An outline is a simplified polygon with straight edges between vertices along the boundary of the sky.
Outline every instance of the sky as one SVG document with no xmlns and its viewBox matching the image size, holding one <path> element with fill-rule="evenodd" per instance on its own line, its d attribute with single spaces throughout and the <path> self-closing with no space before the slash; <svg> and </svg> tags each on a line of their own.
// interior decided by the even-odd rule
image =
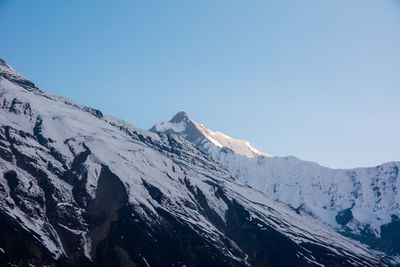
<svg viewBox="0 0 400 267">
<path fill-rule="evenodd" d="M 0 57 L 42 89 L 69 98 L 78 103 L 100 109 L 103 113 L 121 118 L 139 127 L 147 129 L 160 120 L 169 120 L 177 111 L 184 110 L 195 121 L 233 137 L 247 140 L 260 151 L 277 156 L 293 155 L 305 160 L 310 160 L 332 168 L 346 168 L 372 166 L 385 162 L 400 160 L 400 0 L 308 1 L 242 1 L 238 0 L 180 1 L 10 1 L 0 0 Z"/>
</svg>

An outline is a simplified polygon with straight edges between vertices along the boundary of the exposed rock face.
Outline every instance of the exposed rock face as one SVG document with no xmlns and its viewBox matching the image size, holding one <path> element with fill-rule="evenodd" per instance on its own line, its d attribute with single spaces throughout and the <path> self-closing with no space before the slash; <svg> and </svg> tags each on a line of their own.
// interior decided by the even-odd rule
<svg viewBox="0 0 400 267">
<path fill-rule="evenodd" d="M 176 136 L 151 133 L 72 102 L 16 81 L 25 79 L 5 63 L 0 64 L 0 103 L 6 103 L 0 112 L 0 265 L 101 266 L 314 266 L 319 264 L 335 266 L 385 266 L 391 263 L 376 255 L 365 247 L 342 236 L 316 221 L 305 213 L 266 198 L 263 194 L 239 182 L 223 168 L 207 157 L 188 141 Z"/>
</svg>

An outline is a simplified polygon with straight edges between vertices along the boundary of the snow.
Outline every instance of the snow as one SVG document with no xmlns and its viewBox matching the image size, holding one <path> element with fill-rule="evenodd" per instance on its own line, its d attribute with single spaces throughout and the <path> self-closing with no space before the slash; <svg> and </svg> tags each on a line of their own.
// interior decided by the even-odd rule
<svg viewBox="0 0 400 267">
<path fill-rule="evenodd" d="M 150 225 L 157 225 L 163 222 L 156 209 L 163 209 L 180 221 L 186 224 L 203 236 L 213 244 L 233 258 L 222 239 L 224 235 L 199 211 L 195 196 L 186 187 L 188 183 L 197 191 L 203 194 L 208 205 L 224 221 L 228 207 L 224 200 L 215 196 L 216 186 L 222 188 L 229 199 L 234 199 L 248 210 L 254 220 L 259 220 L 262 228 L 266 225 L 273 227 L 299 244 L 306 242 L 324 246 L 332 252 L 340 254 L 347 253 L 350 258 L 358 255 L 376 262 L 376 256 L 359 243 L 348 240 L 304 213 L 297 214 L 292 208 L 268 198 L 261 192 L 253 189 L 238 181 L 234 177 L 248 177 L 246 182 L 256 184 L 264 193 L 271 186 L 270 182 L 264 182 L 265 174 L 264 166 L 271 166 L 267 181 L 272 177 L 274 182 L 283 174 L 291 174 L 294 170 L 286 166 L 299 167 L 308 174 L 310 169 L 297 159 L 269 157 L 251 147 L 248 142 L 231 138 L 221 133 L 209 131 L 205 127 L 191 121 L 198 131 L 208 134 L 200 142 L 213 153 L 213 158 L 227 168 L 225 169 L 197 149 L 194 145 L 180 137 L 173 135 L 173 141 L 179 144 L 173 148 L 168 137 L 139 129 L 123 121 L 107 116 L 100 118 L 96 117 L 86 108 L 63 98 L 38 90 L 27 90 L 5 79 L 0 79 L 0 104 L 4 98 L 9 101 L 17 97 L 20 102 L 30 104 L 33 115 L 15 114 L 0 108 L 0 116 L 2 124 L 11 126 L 15 129 L 14 138 L 18 138 L 18 131 L 33 134 L 33 129 L 38 118 L 42 121 L 42 135 L 51 139 L 47 147 L 40 144 L 33 138 L 19 138 L 20 144 L 15 149 L 35 159 L 37 168 L 43 170 L 57 189 L 58 208 L 77 207 L 72 192 L 72 186 L 55 175 L 46 168 L 49 161 L 62 171 L 66 167 L 51 156 L 50 147 L 61 155 L 67 167 L 71 166 L 77 154 L 85 150 L 84 144 L 91 152 L 84 163 L 87 179 L 86 190 L 91 197 L 95 197 L 97 184 L 102 165 L 108 166 L 111 172 L 120 178 L 127 192 L 130 203 L 141 220 Z M 35 218 L 30 218 L 16 207 L 12 208 L 6 203 L 14 201 L 8 196 L 1 196 L 0 201 L 2 210 L 14 219 L 19 218 L 23 227 L 38 234 L 38 240 L 42 243 L 57 257 L 65 253 L 62 244 L 44 212 Z M 299 204 L 308 197 L 312 207 L 319 207 L 322 193 L 310 196 L 298 193 L 289 179 L 287 185 L 281 184 L 282 191 L 272 196 Z M 23 188 L 27 190 L 31 182 L 35 185 L 30 188 L 39 195 L 43 193 L 34 178 L 11 163 L 0 159 L 0 171 L 17 170 Z M 173 123 L 160 123 L 155 129 L 172 130 L 176 133 L 185 133 L 188 121 Z M 87 236 L 87 232 L 73 229 L 61 224 L 60 226 L 80 235 L 85 254 L 90 259 L 90 241 Z M 159 202 L 152 198 L 144 183 L 156 187 L 164 196 Z M 321 192 L 325 193 L 331 188 L 324 185 L 322 178 L 318 176 L 311 181 L 322 188 Z M 0 183 L 7 189 L 7 182 L 0 177 Z M 235 153 L 223 152 L 224 147 L 229 149 Z M 347 208 L 350 203 L 344 202 L 340 206 Z M 44 232 L 44 225 L 53 230 Z M 81 211 L 76 208 L 75 212 L 79 215 Z M 332 187 L 333 192 L 337 192 L 336 187 Z M 344 178 L 336 182 L 345 182 Z M 325 168 L 320 172 L 328 172 Z M 291 162 L 288 166 L 284 161 Z M 289 175 L 287 179 L 295 177 Z M 55 241 L 51 238 L 55 235 Z"/>
<path fill-rule="evenodd" d="M 11 76 L 13 79 L 26 80 L 26 78 L 20 74 L 15 71 L 12 67 L 2 60 L 0 58 L 0 73 L 4 73 Z"/>
<path fill-rule="evenodd" d="M 393 169 L 399 166 L 399 163 L 389 163 L 382 166 L 384 171 L 374 168 L 347 170 L 335 170 L 323 167 L 311 162 L 306 162 L 293 158 L 287 159 L 279 157 L 265 158 L 258 160 L 240 157 L 234 157 L 228 158 L 221 154 L 217 160 L 234 175 L 251 186 L 262 191 L 268 196 L 274 199 L 291 205 L 296 208 L 301 206 L 323 222 L 340 230 L 340 226 L 336 223 L 335 216 L 343 209 L 351 208 L 355 220 L 362 225 L 368 225 L 379 233 L 380 226 L 391 221 L 391 214 L 400 214 L 399 204 L 399 196 L 396 192 L 398 187 L 399 179 L 391 174 Z M 380 195 L 374 191 L 375 185 L 379 189 Z M 374 179 L 378 184 L 374 185 Z M 354 231 L 358 230 L 357 226 Z"/>
<path fill-rule="evenodd" d="M 142 259 L 145 263 L 147 267 L 151 267 L 150 266 L 147 261 L 143 256 Z"/>
<path fill-rule="evenodd" d="M 172 120 L 168 121 L 162 121 L 154 125 L 151 130 L 157 132 L 181 134 L 182 136 L 187 137 L 194 134 L 188 129 L 192 126 L 204 137 L 202 140 L 197 140 L 197 142 L 201 142 L 204 146 L 209 143 L 219 148 L 227 148 L 233 151 L 238 154 L 253 158 L 260 156 L 269 156 L 268 154 L 260 152 L 254 148 L 246 141 L 232 138 L 222 133 L 218 132 L 214 132 L 206 128 L 205 126 L 194 121 L 189 118 L 184 111 L 179 111 Z"/>
<path fill-rule="evenodd" d="M 248 157 L 253 158 L 260 156 L 271 156 L 267 154 L 260 152 L 256 149 L 251 146 L 248 141 L 241 140 L 239 139 L 235 139 L 217 131 L 215 132 L 208 129 L 203 125 L 194 122 L 196 126 L 200 129 L 208 140 L 212 143 L 216 145 L 221 148 L 225 147 L 230 149 L 239 155 L 243 155 Z"/>
<path fill-rule="evenodd" d="M 96 191 L 98 179 L 102 168 L 100 161 L 93 155 L 89 155 L 88 159 L 87 160 L 84 164 L 86 166 L 87 174 L 86 190 L 92 198 L 93 200 L 96 196 Z"/>
<path fill-rule="evenodd" d="M 23 188 L 30 188 L 29 194 L 43 195 L 43 193 L 36 183 L 35 179 L 23 170 L 16 170 L 12 164 L 0 158 L 0 184 L 6 189 L 7 195 L 1 195 L 0 202 L 0 210 L 12 218 L 20 222 L 22 227 L 27 230 L 36 233 L 34 237 L 46 247 L 56 260 L 58 258 L 64 253 L 61 243 L 57 234 L 51 225 L 41 219 L 45 211 L 35 216 L 28 216 L 15 204 L 13 199 L 10 196 L 7 181 L 3 178 L 5 173 L 10 170 L 16 171 L 18 176 L 23 184 Z M 53 241 L 54 236 L 57 242 Z M 37 207 L 32 207 L 32 209 L 37 209 Z M 12 202 L 12 205 L 7 204 Z M 44 229 L 50 229 L 47 231 Z"/>
<path fill-rule="evenodd" d="M 246 141 L 234 139 L 219 132 L 214 132 L 187 117 L 186 128 L 190 124 L 194 125 L 204 137 L 200 143 L 193 137 L 196 133 L 184 131 L 175 131 L 171 128 L 166 127 L 159 131 L 169 133 L 171 129 L 176 134 L 190 141 L 200 149 L 228 170 L 230 174 L 250 186 L 261 191 L 268 197 L 306 211 L 322 222 L 338 230 L 343 228 L 336 221 L 336 215 L 342 210 L 351 208 L 354 219 L 345 226 L 355 233 L 359 233 L 367 225 L 379 236 L 381 226 L 390 222 L 393 214 L 400 216 L 400 196 L 397 192 L 400 187 L 400 162 L 390 162 L 373 168 L 341 169 L 332 169 L 321 166 L 313 162 L 303 161 L 293 156 L 279 157 L 273 157 L 258 151 L 250 146 Z M 152 131 L 158 130 L 152 127 Z M 225 148 L 231 149 L 228 152 Z"/>
<path fill-rule="evenodd" d="M 165 121 L 163 121 L 158 123 L 154 126 L 156 127 L 157 131 L 161 131 L 172 130 L 175 132 L 181 132 L 185 130 L 185 124 L 184 122 L 176 123 L 172 123 Z"/>
</svg>

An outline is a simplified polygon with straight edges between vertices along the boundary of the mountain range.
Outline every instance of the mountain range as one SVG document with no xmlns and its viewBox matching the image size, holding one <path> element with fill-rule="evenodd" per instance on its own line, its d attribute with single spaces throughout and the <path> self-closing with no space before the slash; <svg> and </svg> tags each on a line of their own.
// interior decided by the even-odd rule
<svg viewBox="0 0 400 267">
<path fill-rule="evenodd" d="M 268 173 L 253 177 L 274 160 L 281 165 L 301 160 L 290 158 L 275 158 L 254 149 L 246 142 L 232 139 L 222 134 L 213 132 L 189 119 L 185 112 L 179 112 L 171 121 L 157 124 L 148 132 L 119 119 L 105 115 L 101 111 L 77 104 L 67 99 L 41 90 L 7 64 L 4 60 L 0 61 L 0 266 L 391 266 L 397 263 L 396 253 L 383 252 L 338 233 L 337 225 L 330 225 L 331 220 L 324 221 L 310 203 L 298 206 L 280 197 L 284 195 L 290 176 L 281 182 L 276 195 L 268 194 Z M 349 227 L 349 233 L 357 234 L 351 221 L 363 222 L 355 211 L 357 203 L 350 210 L 353 218 L 343 225 Z M 397 163 L 391 163 L 375 170 L 395 180 L 394 174 L 387 174 Z M 386 227 L 398 229 L 382 215 L 381 237 Z M 385 206 L 394 219 L 397 206 Z M 351 207 L 344 201 L 326 209 L 342 205 L 344 210 Z M 306 203 L 306 191 L 301 191 L 302 201 Z M 344 220 L 348 219 L 347 213 L 342 211 Z M 378 227 L 371 223 L 371 232 Z M 257 186 L 256 179 L 266 188 Z M 273 183 L 281 176 L 274 175 Z M 276 165 L 277 170 L 287 168 Z"/>
<path fill-rule="evenodd" d="M 268 197 L 274 200 L 285 203 L 298 210 L 304 211 L 321 222 L 343 234 L 393 256 L 400 255 L 400 195 L 398 191 L 400 187 L 400 162 L 389 162 L 378 166 L 367 168 L 343 169 L 333 169 L 321 166 L 315 162 L 304 161 L 292 156 L 276 157 L 260 152 L 245 141 L 234 139 L 224 134 L 210 130 L 189 118 L 185 112 L 180 111 L 171 120 L 166 122 L 162 121 L 154 125 L 150 131 L 177 135 L 191 142 L 208 156 L 228 170 L 230 174 L 246 184 L 262 192 Z"/>
</svg>

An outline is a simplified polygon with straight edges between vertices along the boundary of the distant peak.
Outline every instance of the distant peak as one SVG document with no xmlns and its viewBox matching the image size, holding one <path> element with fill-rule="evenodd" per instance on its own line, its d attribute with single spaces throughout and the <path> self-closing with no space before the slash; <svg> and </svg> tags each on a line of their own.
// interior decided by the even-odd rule
<svg viewBox="0 0 400 267">
<path fill-rule="evenodd" d="M 187 121 L 190 120 L 189 116 L 187 115 L 185 111 L 182 110 L 177 113 L 176 114 L 170 121 L 172 123 L 178 123 L 183 121 Z"/>
<path fill-rule="evenodd" d="M 169 121 L 161 121 L 155 124 L 150 130 L 154 132 L 171 133 L 180 135 L 188 141 L 199 147 L 203 147 L 203 149 L 210 149 L 209 142 L 220 149 L 226 148 L 231 150 L 236 154 L 245 156 L 249 158 L 252 158 L 260 156 L 271 156 L 262 152 L 261 152 L 254 148 L 246 141 L 233 138 L 219 132 L 214 132 L 210 130 L 203 125 L 196 122 L 189 118 L 185 111 L 180 111 Z"/>
</svg>

